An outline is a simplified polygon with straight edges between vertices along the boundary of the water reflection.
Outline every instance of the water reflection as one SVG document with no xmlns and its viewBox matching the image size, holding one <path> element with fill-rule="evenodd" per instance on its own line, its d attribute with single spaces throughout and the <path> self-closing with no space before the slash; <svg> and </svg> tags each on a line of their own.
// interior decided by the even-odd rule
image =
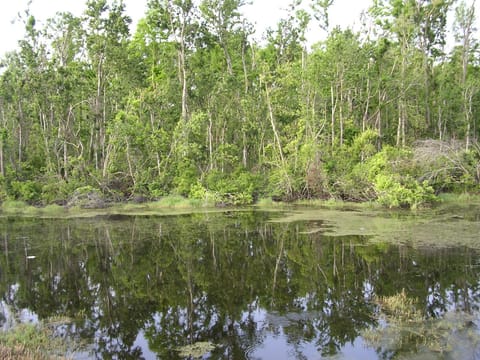
<svg viewBox="0 0 480 360">
<path fill-rule="evenodd" d="M 134 359 L 156 357 L 163 359 L 179 359 L 179 346 L 208 341 L 217 346 L 205 356 L 214 359 L 289 358 L 317 358 L 353 354 L 359 358 L 394 358 L 408 349 L 398 348 L 397 352 L 368 348 L 361 338 L 362 331 L 378 326 L 379 310 L 375 298 L 398 294 L 403 288 L 410 297 L 418 299 L 417 306 L 426 317 L 440 317 L 453 310 L 477 313 L 479 301 L 479 254 L 467 248 L 441 249 L 422 249 L 368 242 L 367 238 L 358 236 L 328 237 L 319 232 L 309 233 L 308 229 L 326 227 L 320 222 L 269 223 L 271 214 L 251 211 L 220 214 L 197 214 L 167 217 L 133 217 L 61 220 L 1 219 L 0 293 L 9 312 L 18 313 L 27 308 L 40 319 L 63 316 L 74 320 L 63 327 L 64 334 L 84 339 L 89 343 L 88 357 Z"/>
</svg>

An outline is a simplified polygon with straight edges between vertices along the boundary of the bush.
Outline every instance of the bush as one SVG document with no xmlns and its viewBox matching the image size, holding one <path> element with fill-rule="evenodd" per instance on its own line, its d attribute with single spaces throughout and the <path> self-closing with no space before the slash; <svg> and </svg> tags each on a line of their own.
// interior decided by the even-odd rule
<svg viewBox="0 0 480 360">
<path fill-rule="evenodd" d="M 406 207 L 415 209 L 422 205 L 434 202 L 436 199 L 433 188 L 429 186 L 427 180 L 420 184 L 420 183 L 414 179 L 408 176 L 401 178 L 397 175 L 389 174 L 380 174 L 376 176 L 375 183 L 375 188 L 377 192 L 379 203 L 390 208 L 397 207 Z"/>
<path fill-rule="evenodd" d="M 198 180 L 197 183 L 193 184 L 190 189 L 189 198 L 196 200 L 200 200 L 207 204 L 211 203 L 215 203 L 219 201 L 220 201 L 219 196 L 214 192 L 208 191 Z"/>
<path fill-rule="evenodd" d="M 241 168 L 240 168 L 230 174 L 228 174 L 213 170 L 206 176 L 206 186 L 209 191 L 215 193 L 215 198 L 218 202 L 222 202 L 226 204 L 239 205 L 244 205 L 251 204 L 254 200 L 257 191 L 259 186 L 259 178 L 255 175 Z"/>
<path fill-rule="evenodd" d="M 65 203 L 69 197 L 73 194 L 76 189 L 82 187 L 80 183 L 74 179 L 73 179 L 68 182 L 61 180 L 52 177 L 45 182 L 42 187 L 41 194 L 41 198 L 42 202 L 46 204 L 59 203 Z"/>
<path fill-rule="evenodd" d="M 184 196 L 188 196 L 189 193 L 192 186 L 197 183 L 198 175 L 195 165 L 191 161 L 185 160 L 177 165 L 177 175 L 174 177 L 173 184 L 175 188 L 175 193 Z"/>
<path fill-rule="evenodd" d="M 30 202 L 34 202 L 40 200 L 41 192 L 40 184 L 30 180 L 25 181 L 12 181 L 10 184 L 10 193 L 13 198 L 19 200 Z"/>
<path fill-rule="evenodd" d="M 428 181 L 421 181 L 417 180 L 419 172 L 418 166 L 413 160 L 413 152 L 407 149 L 402 149 L 386 146 L 379 152 L 371 157 L 365 162 L 358 163 L 353 169 L 350 175 L 344 180 L 343 191 L 345 194 L 349 194 L 348 190 L 357 198 L 361 200 L 376 200 L 381 204 L 390 208 L 399 207 L 415 208 L 428 203 L 436 201 L 435 193 L 433 188 Z"/>
<path fill-rule="evenodd" d="M 84 187 L 77 188 L 69 199 L 67 205 L 69 207 L 78 207 L 88 209 L 104 208 L 106 206 L 103 195 L 99 190 L 90 186 L 82 186 Z"/>
</svg>

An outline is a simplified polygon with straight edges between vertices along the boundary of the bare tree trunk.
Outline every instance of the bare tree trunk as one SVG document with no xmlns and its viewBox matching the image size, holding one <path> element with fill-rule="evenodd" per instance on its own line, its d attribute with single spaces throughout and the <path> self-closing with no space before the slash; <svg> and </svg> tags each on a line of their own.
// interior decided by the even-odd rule
<svg viewBox="0 0 480 360">
<path fill-rule="evenodd" d="M 246 125 L 247 121 L 246 112 L 243 105 L 243 112 L 242 121 L 244 126 L 242 126 L 242 143 L 243 147 L 242 152 L 242 163 L 245 168 L 247 167 L 248 150 L 247 149 L 247 142 Z M 249 86 L 248 88 L 248 74 L 246 62 L 246 56 L 245 52 L 246 40 L 242 41 L 242 49 L 241 53 L 242 59 L 242 64 L 244 76 L 244 92 L 245 98 L 247 98 Z"/>
<path fill-rule="evenodd" d="M 214 169 L 213 148 L 213 132 L 212 134 L 213 127 L 213 123 L 211 114 L 209 111 L 208 116 L 209 120 L 208 131 L 208 139 L 209 159 L 209 169 L 212 170 Z"/>
<path fill-rule="evenodd" d="M 0 176 L 4 177 L 5 175 L 4 160 L 4 135 L 3 131 L 0 131 Z M 2 100 L 0 100 L 1 110 L 1 117 L 2 115 L 1 123 L 1 129 L 6 131 L 6 122 L 5 118 L 4 105 Z"/>
<path fill-rule="evenodd" d="M 23 114 L 23 109 L 21 104 L 20 101 L 18 105 L 19 107 L 19 113 L 18 132 L 18 159 L 19 165 L 22 161 L 23 157 L 22 149 L 23 137 L 22 124 L 24 115 Z"/>
<path fill-rule="evenodd" d="M 126 151 L 127 161 L 129 169 L 129 174 L 132 180 L 134 188 L 135 188 L 136 183 L 136 179 L 134 173 L 131 159 L 130 150 L 130 145 L 128 139 L 126 139 L 126 144 L 127 146 Z"/>
<path fill-rule="evenodd" d="M 161 161 L 160 154 L 158 150 L 155 151 L 155 152 L 157 167 L 157 171 L 159 178 L 161 175 Z M 150 111 L 150 120 L 152 132 L 152 136 L 155 128 L 155 113 L 152 111 Z"/>
<path fill-rule="evenodd" d="M 406 123 L 405 116 L 405 105 L 403 101 L 404 100 L 399 100 L 398 105 L 398 122 L 397 127 L 396 146 L 398 147 L 402 146 L 403 148 L 405 145 L 405 121 Z"/>
<path fill-rule="evenodd" d="M 337 102 L 334 96 L 334 94 L 333 83 L 331 86 L 331 133 L 331 145 L 333 149 L 335 142 L 335 116 L 337 104 Z"/>
<path fill-rule="evenodd" d="M 4 139 L 0 138 L 0 176 L 4 177 L 5 176 L 4 163 L 4 156 L 3 149 L 4 147 L 3 140 Z"/>
<path fill-rule="evenodd" d="M 267 83 L 265 83 L 265 87 L 266 99 L 269 113 L 269 117 L 271 125 L 273 131 L 276 144 L 277 144 L 279 156 L 280 156 L 281 164 L 282 169 L 285 175 L 285 179 L 287 183 L 287 190 L 288 194 L 292 194 L 293 190 L 291 183 L 290 177 L 287 170 L 286 162 L 284 157 L 283 150 L 281 143 L 280 137 L 276 127 L 275 120 L 271 103 L 269 89 Z"/>
<path fill-rule="evenodd" d="M 220 43 L 223 50 L 227 65 L 227 72 L 229 76 L 233 76 L 233 70 L 232 61 L 225 41 L 223 36 L 220 33 Z"/>
<path fill-rule="evenodd" d="M 188 95 L 187 82 L 186 57 L 185 48 L 185 23 L 182 24 L 180 38 L 179 61 L 180 72 L 181 76 L 182 88 L 182 118 L 186 123 L 188 119 L 188 112 L 187 99 Z"/>
<path fill-rule="evenodd" d="M 363 133 L 366 129 L 366 123 L 368 118 L 368 114 L 370 103 L 370 78 L 368 75 L 367 82 L 367 97 L 364 112 L 362 119 L 362 131 Z M 370 62 L 368 66 L 370 67 Z"/>
<path fill-rule="evenodd" d="M 339 143 L 341 147 L 343 145 L 344 129 L 343 110 L 343 104 L 344 100 L 343 95 L 343 80 L 341 80 L 340 83 L 340 99 L 339 116 L 339 120 L 340 132 L 339 137 L 340 135 Z"/>
<path fill-rule="evenodd" d="M 276 126 L 271 103 L 270 98 L 268 86 L 269 85 L 265 84 L 266 96 L 267 104 L 269 113 L 269 117 L 271 125 L 274 135 L 276 143 L 278 148 L 279 154 L 282 164 L 286 163 L 285 162 L 283 151 L 281 144 L 280 137 L 276 128 Z"/>
</svg>

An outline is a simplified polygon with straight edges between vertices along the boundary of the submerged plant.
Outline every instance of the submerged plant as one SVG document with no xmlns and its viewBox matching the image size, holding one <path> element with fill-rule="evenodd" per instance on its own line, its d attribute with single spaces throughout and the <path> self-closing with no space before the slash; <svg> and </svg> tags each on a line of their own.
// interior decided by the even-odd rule
<svg viewBox="0 0 480 360">
<path fill-rule="evenodd" d="M 368 345 L 384 352 L 393 352 L 410 356 L 414 354 L 423 354 L 427 356 L 433 353 L 449 354 L 453 358 L 464 358 L 467 352 L 476 352 L 480 342 L 480 335 L 477 330 L 473 316 L 462 312 L 449 312 L 440 318 L 426 319 L 418 308 L 418 299 L 408 297 L 404 289 L 401 292 L 392 296 L 379 297 L 375 300 L 379 307 L 379 314 L 381 326 L 364 331 L 362 335 Z"/>
</svg>

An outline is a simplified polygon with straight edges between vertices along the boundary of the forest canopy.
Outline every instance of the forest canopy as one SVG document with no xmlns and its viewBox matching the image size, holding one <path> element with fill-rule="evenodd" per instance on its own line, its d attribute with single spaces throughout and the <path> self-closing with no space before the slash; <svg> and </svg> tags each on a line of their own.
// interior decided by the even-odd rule
<svg viewBox="0 0 480 360">
<path fill-rule="evenodd" d="M 122 0 L 87 0 L 82 17 L 60 12 L 40 27 L 28 11 L 24 17 L 25 33 L 16 50 L 1 59 L 0 86 L 0 201 L 19 200 L 35 204 L 64 203 L 81 190 L 95 191 L 112 200 L 142 197 L 153 199 L 172 194 L 219 203 L 248 204 L 263 196 L 288 200 L 310 198 L 376 201 L 390 207 L 413 207 L 433 201 L 440 192 L 478 192 L 480 180 L 480 123 L 480 54 L 474 5 L 460 0 L 395 0 L 373 1 L 367 15 L 371 22 L 358 31 L 328 27 L 328 11 L 332 1 L 319 1 L 293 1 L 286 16 L 267 32 L 265 41 L 255 41 L 253 25 L 241 14 L 245 0 L 148 0 L 146 12 L 133 33 L 128 29 L 131 22 Z M 309 48 L 305 39 L 308 26 L 325 33 L 325 40 Z M 455 17 L 453 29 L 446 26 L 449 12 Z M 447 49 L 446 38 L 454 38 L 454 44 Z"/>
</svg>

